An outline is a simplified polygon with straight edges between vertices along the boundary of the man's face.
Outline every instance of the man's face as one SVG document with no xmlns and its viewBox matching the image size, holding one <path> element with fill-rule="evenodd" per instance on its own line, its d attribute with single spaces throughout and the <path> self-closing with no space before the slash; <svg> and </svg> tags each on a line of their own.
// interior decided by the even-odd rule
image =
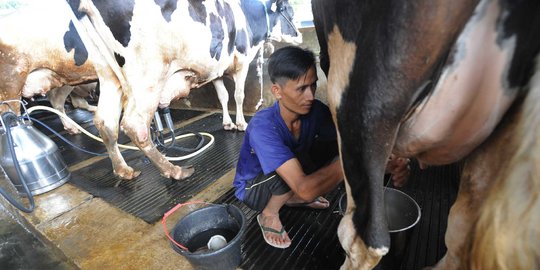
<svg viewBox="0 0 540 270">
<path fill-rule="evenodd" d="M 313 102 L 316 89 L 316 83 L 318 79 L 315 67 L 312 67 L 302 76 L 296 80 L 288 80 L 283 86 L 276 84 L 277 88 L 275 92 L 275 95 L 278 99 L 282 107 L 296 114 L 303 115 L 309 113 Z"/>
</svg>

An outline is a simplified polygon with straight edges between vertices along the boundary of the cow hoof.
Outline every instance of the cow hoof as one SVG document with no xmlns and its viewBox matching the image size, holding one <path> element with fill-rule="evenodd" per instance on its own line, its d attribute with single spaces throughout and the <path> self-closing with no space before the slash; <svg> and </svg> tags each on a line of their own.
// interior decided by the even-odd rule
<svg viewBox="0 0 540 270">
<path fill-rule="evenodd" d="M 133 168 L 129 167 L 127 167 L 127 168 L 116 171 L 114 171 L 114 173 L 117 177 L 118 178 L 122 180 L 131 180 L 139 176 L 141 172 L 133 170 Z"/>
<path fill-rule="evenodd" d="M 237 128 L 237 126 L 236 125 L 232 123 L 229 123 L 225 124 L 224 122 L 223 126 L 224 130 L 236 130 Z"/>
<path fill-rule="evenodd" d="M 65 130 L 69 133 L 67 134 L 73 135 L 82 133 L 79 130 L 79 129 L 73 127 L 67 128 L 69 127 L 65 127 Z"/>
<path fill-rule="evenodd" d="M 237 123 L 237 130 L 240 131 L 245 131 L 247 129 L 248 125 L 248 124 L 244 122 L 245 123 Z"/>
<path fill-rule="evenodd" d="M 97 110 L 97 106 L 89 105 L 87 109 L 88 111 L 92 112 L 96 112 Z"/>
<path fill-rule="evenodd" d="M 171 178 L 178 180 L 181 180 L 186 178 L 190 176 L 194 173 L 195 170 L 194 170 L 193 166 L 186 166 L 184 167 L 174 166 L 172 172 L 165 172 L 163 175 L 164 177 Z"/>
</svg>

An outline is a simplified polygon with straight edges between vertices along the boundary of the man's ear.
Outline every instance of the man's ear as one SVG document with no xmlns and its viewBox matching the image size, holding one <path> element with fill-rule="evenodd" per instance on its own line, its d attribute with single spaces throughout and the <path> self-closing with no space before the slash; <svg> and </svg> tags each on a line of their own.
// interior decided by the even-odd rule
<svg viewBox="0 0 540 270">
<path fill-rule="evenodd" d="M 273 83 L 271 87 L 271 91 L 275 98 L 279 100 L 280 98 L 281 100 L 281 88 L 278 84 L 274 83 Z"/>
</svg>

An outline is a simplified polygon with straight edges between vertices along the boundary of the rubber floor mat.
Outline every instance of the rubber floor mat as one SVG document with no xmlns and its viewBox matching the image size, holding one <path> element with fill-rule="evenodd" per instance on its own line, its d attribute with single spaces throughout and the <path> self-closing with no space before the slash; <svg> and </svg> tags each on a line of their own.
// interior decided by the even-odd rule
<svg viewBox="0 0 540 270">
<path fill-rule="evenodd" d="M 116 187 L 118 180 L 114 177 L 110 160 L 104 159 L 86 167 L 73 172 L 71 183 L 133 215 L 137 216 L 149 223 L 153 223 L 161 218 L 164 213 L 179 203 L 185 202 L 236 166 L 239 150 L 244 136 L 244 132 L 225 131 L 222 127 L 222 115 L 214 113 L 175 131 L 179 134 L 186 130 L 211 133 L 215 139 L 215 143 L 199 155 L 187 160 L 172 163 L 181 166 L 193 165 L 195 169 L 195 173 L 187 179 L 178 181 L 162 177 L 157 169 L 141 152 L 129 150 L 123 152 L 126 162 L 135 169 L 141 171 L 141 175 L 131 181 L 123 181 Z M 185 139 L 177 140 L 178 145 L 189 147 L 195 146 L 197 137 L 190 137 Z"/>
<path fill-rule="evenodd" d="M 79 147 L 85 150 L 100 154 L 106 154 L 105 146 L 101 142 L 94 140 L 83 134 L 79 134 L 69 135 L 64 129 L 59 116 L 47 111 L 38 111 L 41 113 L 31 114 L 32 117 L 45 124 L 69 141 Z M 38 123 L 33 123 L 35 127 L 54 141 L 58 147 L 61 155 L 68 166 L 72 165 L 95 156 L 95 155 L 81 151 L 76 148 L 55 135 L 50 130 Z M 66 113 L 69 117 L 90 133 L 99 137 L 99 133 L 93 123 L 93 113 L 82 109 L 75 109 Z M 186 110 L 171 110 L 172 119 L 177 123 L 194 117 L 202 114 L 202 111 Z M 119 144 L 125 144 L 131 141 L 123 132 L 120 132 L 118 140 Z"/>
<path fill-rule="evenodd" d="M 344 252 L 339 243 L 337 235 L 337 228 L 341 219 L 339 212 L 339 199 L 344 190 L 344 186 L 340 186 L 332 192 L 325 196 L 331 203 L 329 208 L 324 210 L 315 210 L 304 208 L 297 208 L 283 207 L 280 211 L 281 220 L 292 241 L 291 247 L 284 249 L 273 248 L 265 242 L 256 219 L 257 212 L 247 207 L 234 197 L 234 189 L 230 190 L 214 203 L 235 204 L 246 214 L 247 228 L 241 247 L 242 251 L 242 261 L 240 268 L 245 270 L 250 269 L 256 270 L 265 269 L 337 269 L 342 265 L 345 257 Z"/>
<path fill-rule="evenodd" d="M 411 163 L 411 178 L 406 186 L 399 189 L 411 196 L 417 202 L 421 209 L 421 217 L 417 225 L 413 228 L 409 235 L 409 240 L 405 251 L 404 258 L 399 269 L 404 270 L 415 270 L 424 269 L 424 267 L 434 266 L 445 254 L 447 249 L 444 241 L 450 208 L 456 199 L 463 165 L 461 162 L 443 166 L 431 166 L 424 170 L 420 169 L 416 162 Z"/>
</svg>

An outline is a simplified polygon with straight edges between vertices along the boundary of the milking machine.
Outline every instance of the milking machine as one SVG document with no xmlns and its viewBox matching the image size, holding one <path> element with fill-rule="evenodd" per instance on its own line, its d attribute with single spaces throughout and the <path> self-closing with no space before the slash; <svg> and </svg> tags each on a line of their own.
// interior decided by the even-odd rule
<svg viewBox="0 0 540 270">
<path fill-rule="evenodd" d="M 199 150 L 203 145 L 205 141 L 203 136 L 200 133 L 194 132 L 193 135 L 196 136 L 199 142 L 194 148 L 181 147 L 176 144 L 176 138 L 179 137 L 175 134 L 173 121 L 170 113 L 170 109 L 168 107 L 156 110 L 154 114 L 154 119 L 152 127 L 151 126 L 152 132 L 153 140 L 156 145 L 166 152 L 167 150 L 172 149 L 185 152 L 191 152 Z M 170 137 L 167 139 L 164 133 L 164 127 L 161 118 L 162 116 L 165 121 L 165 123 L 170 132 Z"/>
<path fill-rule="evenodd" d="M 12 204 L 20 210 L 28 213 L 33 211 L 35 205 L 33 196 L 38 195 L 59 187 L 70 179 L 71 175 L 62 157 L 56 144 L 49 138 L 34 127 L 28 115 L 25 102 L 17 100 L 1 101 L 0 106 L 5 105 L 9 108 L 7 112 L 2 113 L 0 119 L 1 124 L 0 131 L 0 154 L 1 152 L 0 164 L 16 189 L 19 195 L 28 197 L 30 207 L 27 208 L 13 198 L 4 190 L 0 188 L 0 193 Z M 9 104 L 14 102 L 20 103 L 25 113 L 21 116 L 17 116 Z"/>
</svg>

